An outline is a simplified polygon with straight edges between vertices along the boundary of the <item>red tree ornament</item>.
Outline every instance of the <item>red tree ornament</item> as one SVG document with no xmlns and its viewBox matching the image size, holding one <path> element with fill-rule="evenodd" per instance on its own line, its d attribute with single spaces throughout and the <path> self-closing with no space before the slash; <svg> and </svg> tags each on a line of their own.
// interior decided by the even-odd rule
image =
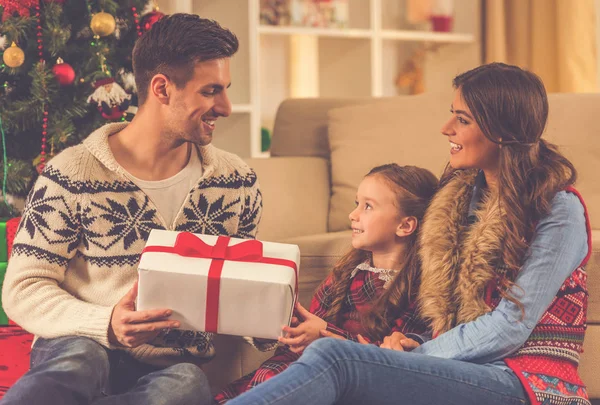
<svg viewBox="0 0 600 405">
<path fill-rule="evenodd" d="M 148 13 L 143 16 L 140 24 L 143 31 L 146 32 L 150 30 L 154 23 L 155 23 L 163 17 L 166 15 L 158 10 L 154 10 L 154 11 Z"/>
<path fill-rule="evenodd" d="M 30 9 L 39 4 L 39 0 L 0 0 L 0 4 L 3 8 L 2 21 L 5 21 L 16 13 L 22 17 L 30 17 Z"/>
<path fill-rule="evenodd" d="M 74 81 L 76 75 L 74 69 L 69 64 L 64 62 L 61 58 L 57 58 L 57 63 L 52 69 L 53 73 L 54 73 L 57 80 L 60 85 L 65 86 L 71 85 Z"/>
</svg>

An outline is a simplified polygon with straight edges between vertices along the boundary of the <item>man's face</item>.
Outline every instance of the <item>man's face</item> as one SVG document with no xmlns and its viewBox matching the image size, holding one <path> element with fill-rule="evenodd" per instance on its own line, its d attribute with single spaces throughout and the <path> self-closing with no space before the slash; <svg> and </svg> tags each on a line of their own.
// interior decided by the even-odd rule
<svg viewBox="0 0 600 405">
<path fill-rule="evenodd" d="M 231 85 L 230 70 L 230 58 L 219 59 L 196 63 L 192 77 L 186 84 L 184 88 L 177 88 L 173 87 L 166 116 L 166 127 L 170 138 L 179 141 L 190 142 L 200 145 L 208 145 L 212 140 L 212 136 L 218 117 L 228 117 L 231 112 L 231 103 L 227 94 L 227 88 Z"/>
</svg>

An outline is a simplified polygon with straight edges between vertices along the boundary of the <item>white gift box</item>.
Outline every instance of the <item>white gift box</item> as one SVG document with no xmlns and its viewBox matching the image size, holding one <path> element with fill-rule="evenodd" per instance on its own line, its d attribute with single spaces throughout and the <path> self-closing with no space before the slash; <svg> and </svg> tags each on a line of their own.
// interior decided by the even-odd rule
<svg viewBox="0 0 600 405">
<path fill-rule="evenodd" d="M 142 254 L 138 268 L 139 279 L 137 303 L 137 310 L 159 309 L 165 308 L 173 311 L 171 319 L 181 321 L 181 329 L 213 332 L 224 334 L 271 339 L 281 336 L 282 326 L 290 324 L 297 290 L 300 253 L 297 245 L 266 242 L 162 230 L 152 230 Z"/>
</svg>

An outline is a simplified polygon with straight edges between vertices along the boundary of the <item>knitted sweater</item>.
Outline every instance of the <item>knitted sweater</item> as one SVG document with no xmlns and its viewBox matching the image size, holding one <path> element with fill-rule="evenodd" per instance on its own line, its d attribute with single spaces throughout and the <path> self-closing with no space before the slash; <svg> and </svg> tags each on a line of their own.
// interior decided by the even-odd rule
<svg viewBox="0 0 600 405">
<path fill-rule="evenodd" d="M 116 161 L 108 145 L 108 136 L 123 129 L 128 123 L 108 124 L 92 133 L 82 144 L 69 148 L 53 158 L 39 178 L 28 197 L 14 245 L 2 292 L 3 306 L 10 317 L 24 328 L 39 337 L 81 336 L 91 338 L 106 347 L 116 349 L 108 342 L 108 332 L 113 306 L 125 295 L 137 278 L 137 266 L 141 252 L 151 229 L 169 229 L 153 203 L 143 191 L 128 179 L 124 170 Z M 198 149 L 204 173 L 184 201 L 172 201 L 180 207 L 173 225 L 174 230 L 249 238 L 255 236 L 262 209 L 262 200 L 255 173 L 238 157 L 209 145 Z M 181 361 L 204 361 L 215 354 L 208 335 L 196 335 L 194 341 L 198 343 L 194 349 L 177 349 L 144 345 L 130 351 L 137 359 L 154 364 L 170 364 Z"/>
</svg>

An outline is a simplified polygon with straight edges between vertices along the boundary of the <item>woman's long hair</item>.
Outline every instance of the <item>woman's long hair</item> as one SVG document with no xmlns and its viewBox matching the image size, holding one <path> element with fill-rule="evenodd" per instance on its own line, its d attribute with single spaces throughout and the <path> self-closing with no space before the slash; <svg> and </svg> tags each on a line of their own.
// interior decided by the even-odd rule
<svg viewBox="0 0 600 405">
<path fill-rule="evenodd" d="M 559 152 L 557 147 L 541 138 L 545 128 L 549 109 L 546 91 L 541 80 L 537 75 L 514 66 L 498 63 L 492 63 L 481 66 L 457 76 L 453 82 L 454 87 L 460 90 L 463 98 L 483 134 L 491 141 L 499 145 L 498 195 L 500 206 L 504 214 L 507 232 L 502 245 L 502 259 L 506 272 L 500 275 L 500 291 L 503 296 L 522 308 L 521 302 L 507 294 L 523 263 L 525 254 L 539 220 L 549 214 L 552 200 L 557 193 L 575 182 L 577 174 L 573 164 Z M 442 185 L 451 178 L 455 170 L 448 167 L 442 178 Z"/>
<path fill-rule="evenodd" d="M 366 335 L 375 340 L 381 339 L 389 333 L 394 321 L 403 310 L 414 301 L 417 295 L 420 275 L 420 264 L 417 245 L 417 230 L 409 238 L 402 268 L 395 277 L 388 288 L 376 301 L 369 312 L 364 316 L 362 320 Z M 366 177 L 377 176 L 387 183 L 396 194 L 397 200 L 398 214 L 417 218 L 419 226 L 428 204 L 436 190 L 438 182 L 436 177 L 428 170 L 412 166 L 400 166 L 396 164 L 388 164 L 373 168 Z M 339 325 L 341 313 L 348 293 L 351 280 L 350 274 L 359 264 L 372 259 L 370 252 L 364 250 L 352 249 L 338 261 L 333 270 L 332 275 L 333 279 L 330 287 L 331 303 L 324 320 Z"/>
</svg>

